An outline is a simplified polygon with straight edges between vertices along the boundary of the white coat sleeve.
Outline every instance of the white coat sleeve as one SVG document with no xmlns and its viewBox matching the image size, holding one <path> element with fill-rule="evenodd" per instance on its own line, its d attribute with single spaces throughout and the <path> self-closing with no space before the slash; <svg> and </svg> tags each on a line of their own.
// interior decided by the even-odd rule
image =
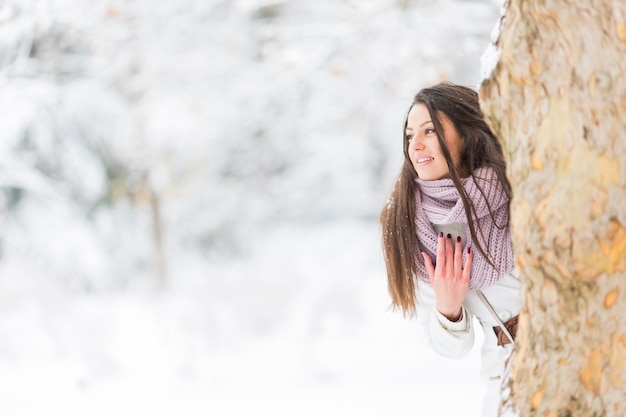
<svg viewBox="0 0 626 417">
<path fill-rule="evenodd" d="M 467 354 L 473 347 L 474 341 L 473 318 L 465 306 L 462 306 L 462 317 L 460 321 L 456 322 L 451 321 L 436 310 L 436 296 L 431 286 L 422 281 L 418 280 L 417 314 L 417 318 L 423 328 L 429 346 L 435 351 L 444 357 L 453 358 L 460 358 Z"/>
</svg>

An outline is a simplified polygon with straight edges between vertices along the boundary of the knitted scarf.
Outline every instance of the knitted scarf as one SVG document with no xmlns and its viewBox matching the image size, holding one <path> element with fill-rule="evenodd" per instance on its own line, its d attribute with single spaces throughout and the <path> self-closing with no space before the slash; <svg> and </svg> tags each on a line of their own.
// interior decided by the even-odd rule
<svg viewBox="0 0 626 417">
<path fill-rule="evenodd" d="M 464 249 L 470 246 L 473 251 L 473 261 L 469 288 L 472 290 L 485 288 L 491 286 L 514 267 L 510 230 L 507 224 L 508 216 L 508 199 L 493 169 L 486 167 L 476 169 L 474 175 L 463 179 L 462 183 L 476 210 L 476 217 L 472 214 L 477 235 L 482 247 L 488 254 L 497 269 L 493 268 L 473 244 L 462 200 L 459 193 L 451 179 L 432 180 L 432 181 L 417 180 L 416 195 L 416 224 L 420 250 L 415 255 L 418 277 L 428 282 L 428 275 L 420 252 L 426 252 L 435 263 L 438 236 L 434 226 L 429 219 L 435 213 L 442 219 L 441 224 L 461 223 L 465 230 Z M 463 249 L 463 265 L 468 251 Z M 489 205 L 493 214 L 493 219 L 489 212 Z M 478 186 L 484 191 L 484 198 Z M 456 236 L 452 236 L 455 243 Z"/>
</svg>

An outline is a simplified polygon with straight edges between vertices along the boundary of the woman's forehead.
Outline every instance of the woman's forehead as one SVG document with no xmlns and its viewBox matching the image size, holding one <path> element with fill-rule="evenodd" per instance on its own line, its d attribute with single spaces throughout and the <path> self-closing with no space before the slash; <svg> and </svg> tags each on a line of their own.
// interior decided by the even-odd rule
<svg viewBox="0 0 626 417">
<path fill-rule="evenodd" d="M 423 123 L 431 121 L 431 116 L 426 106 L 422 103 L 417 103 L 410 109 L 407 120 L 407 125 L 411 127 L 419 126 Z"/>
<path fill-rule="evenodd" d="M 416 126 L 418 127 L 422 124 L 428 122 L 433 122 L 433 116 L 443 125 L 444 124 L 454 125 L 451 118 L 444 112 L 440 110 L 436 110 L 434 116 L 430 114 L 429 110 L 424 103 L 418 102 L 410 109 L 407 119 L 407 128 L 413 128 Z"/>
</svg>

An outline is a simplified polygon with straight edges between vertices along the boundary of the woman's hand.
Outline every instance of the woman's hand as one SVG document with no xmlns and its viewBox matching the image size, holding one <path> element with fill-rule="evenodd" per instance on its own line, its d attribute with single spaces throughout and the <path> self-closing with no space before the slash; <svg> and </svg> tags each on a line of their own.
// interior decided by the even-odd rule
<svg viewBox="0 0 626 417">
<path fill-rule="evenodd" d="M 429 278 L 437 299 L 436 306 L 437 310 L 451 321 L 457 321 L 461 319 L 462 309 L 462 303 L 468 291 L 469 285 L 473 254 L 468 246 L 465 268 L 462 268 L 462 245 L 460 237 L 456 239 L 456 247 L 453 251 L 453 242 L 450 233 L 444 238 L 443 233 L 439 233 L 436 258 L 436 265 L 434 267 L 431 259 L 428 254 L 422 252 L 425 261 L 425 265 Z"/>
</svg>

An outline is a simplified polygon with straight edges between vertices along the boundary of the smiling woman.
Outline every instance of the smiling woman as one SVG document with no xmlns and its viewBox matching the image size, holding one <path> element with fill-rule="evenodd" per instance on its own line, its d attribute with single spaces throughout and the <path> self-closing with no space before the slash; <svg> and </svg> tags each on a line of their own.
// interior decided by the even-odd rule
<svg viewBox="0 0 626 417">
<path fill-rule="evenodd" d="M 479 106 L 477 93 L 469 88 L 448 83 L 443 83 L 422 90 L 416 95 L 405 120 L 403 145 L 404 163 L 391 196 L 381 213 L 382 231 L 389 290 L 395 306 L 410 314 L 416 313 L 427 334 L 427 341 L 435 351 L 446 357 L 457 358 L 466 355 L 474 344 L 473 316 L 479 320 L 484 334 L 481 373 L 487 384 L 487 394 L 484 400 L 483 417 L 514 414 L 499 414 L 501 382 L 505 373 L 505 364 L 512 351 L 517 316 L 520 306 L 520 279 L 514 267 L 509 224 L 509 204 L 512 194 L 506 174 L 501 145 L 486 124 Z"/>
</svg>

